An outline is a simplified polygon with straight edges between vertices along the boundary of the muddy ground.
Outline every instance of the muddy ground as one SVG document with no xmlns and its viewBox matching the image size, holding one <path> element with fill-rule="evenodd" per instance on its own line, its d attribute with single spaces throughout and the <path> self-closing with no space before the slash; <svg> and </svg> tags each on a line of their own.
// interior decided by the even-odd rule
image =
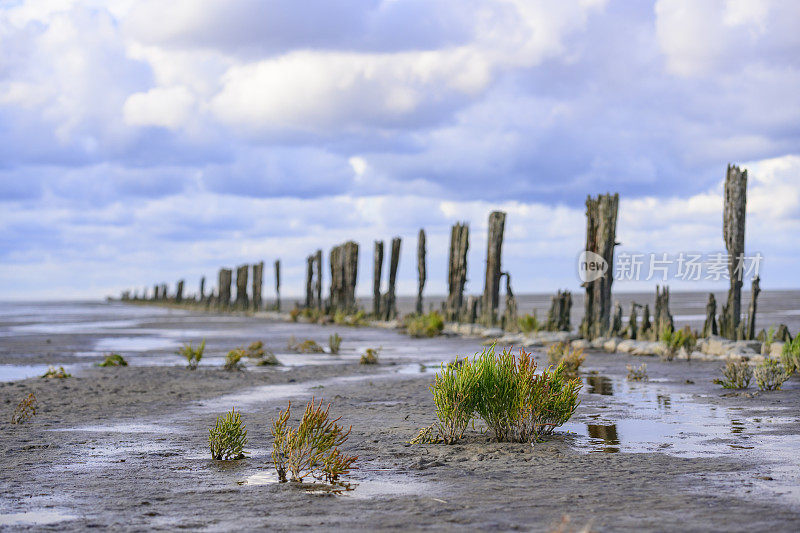
<svg viewBox="0 0 800 533">
<path fill-rule="evenodd" d="M 799 531 L 800 517 L 796 487 L 798 456 L 800 383 L 795 377 L 778 393 L 730 393 L 710 383 L 719 373 L 719 363 L 646 361 L 651 382 L 640 387 L 657 387 L 669 410 L 679 411 L 684 403 L 712 411 L 734 409 L 750 426 L 742 429 L 755 445 L 744 446 L 737 428 L 699 444 L 692 454 L 675 453 L 674 438 L 662 450 L 628 449 L 607 434 L 591 439 L 565 431 L 534 445 L 492 443 L 477 427 L 461 445 L 408 445 L 418 429 L 433 422 L 433 405 L 429 388 L 433 374 L 391 372 L 392 366 L 403 363 L 402 349 L 382 357 L 380 366 L 368 367 L 350 363 L 228 372 L 211 367 L 190 371 L 180 366 L 134 366 L 119 368 L 86 368 L 67 380 L 30 379 L 0 384 L 0 521 L 0 528 L 78 530 L 96 527 L 123 530 L 336 529 L 486 529 L 552 531 L 567 515 L 575 528 L 590 524 L 593 531 Z M 333 403 L 332 412 L 354 428 L 345 449 L 359 456 L 353 491 L 335 495 L 271 481 L 269 421 L 292 397 L 296 421 L 304 403 L 314 395 Z M 241 411 L 248 428 L 250 458 L 220 463 L 209 458 L 207 436 L 215 416 L 234 405 Z M 642 415 L 624 398 L 599 393 L 600 383 L 584 388 L 575 427 L 595 421 L 636 420 Z M 591 352 L 584 366 L 588 375 L 619 384 L 629 363 L 641 363 L 642 358 Z M 40 411 L 30 423 L 15 426 L 7 422 L 16 403 L 31 391 L 37 395 Z M 787 456 L 768 461 L 756 452 L 761 442 L 786 442 Z M 46 336 L 28 336 L 26 342 L 32 355 L 46 361 Z M 17 338 L 0 353 L 0 363 L 18 359 L 21 340 Z M 478 342 L 440 338 L 425 342 L 462 347 Z M 705 453 L 703 447 L 726 449 L 729 453 Z M 778 415 L 782 423 L 767 423 Z"/>
</svg>

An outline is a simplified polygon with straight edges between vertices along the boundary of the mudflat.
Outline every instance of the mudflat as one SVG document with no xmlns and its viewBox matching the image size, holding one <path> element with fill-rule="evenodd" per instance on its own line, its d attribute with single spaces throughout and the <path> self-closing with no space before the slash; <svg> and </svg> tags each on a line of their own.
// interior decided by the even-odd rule
<svg viewBox="0 0 800 533">
<path fill-rule="evenodd" d="M 800 383 L 794 377 L 777 392 L 730 392 L 710 383 L 719 373 L 720 363 L 675 361 L 590 352 L 582 370 L 585 382 L 580 406 L 573 420 L 549 439 L 530 445 L 494 442 L 478 424 L 462 443 L 411 445 L 407 442 L 433 421 L 432 369 L 419 365 L 476 352 L 480 341 L 460 338 L 409 339 L 391 331 L 272 323 L 251 316 L 223 318 L 182 312 L 168 320 L 144 321 L 112 335 L 123 339 L 142 332 L 190 331 L 181 342 L 206 333 L 210 362 L 191 372 L 165 347 L 129 354 L 131 366 L 111 368 L 80 365 L 67 380 L 33 378 L 0 384 L 0 528 L 74 530 L 98 527 L 125 530 L 337 529 L 487 529 L 549 531 L 590 526 L 592 531 L 800 531 L 800 420 Z M 350 490 L 337 493 L 312 484 L 276 483 L 271 463 L 270 420 L 292 400 L 294 422 L 312 396 L 332 403 L 331 412 L 353 430 L 343 449 L 359 457 Z M 289 365 L 227 372 L 214 363 L 226 349 L 258 339 L 273 347 L 285 346 L 287 335 L 324 341 L 335 329 L 344 337 L 342 355 L 293 356 Z M 98 333 L 35 334 L 4 340 L 0 363 L 18 362 L 24 352 L 37 362 L 73 361 L 71 351 L 92 349 Z M 235 406 L 248 426 L 248 458 L 237 461 L 213 461 L 208 451 L 208 430 L 216 416 Z M 39 413 L 26 424 L 8 423 L 18 401 L 32 391 L 38 399 Z M 648 383 L 625 382 L 626 364 L 648 363 Z M 379 365 L 357 365 L 358 354 L 368 345 L 382 346 Z"/>
</svg>

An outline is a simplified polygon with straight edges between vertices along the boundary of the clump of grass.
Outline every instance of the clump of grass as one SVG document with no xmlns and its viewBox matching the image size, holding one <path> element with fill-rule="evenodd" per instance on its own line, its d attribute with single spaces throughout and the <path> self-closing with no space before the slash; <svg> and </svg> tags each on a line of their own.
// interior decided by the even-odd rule
<svg viewBox="0 0 800 533">
<path fill-rule="evenodd" d="M 519 326 L 521 332 L 526 333 L 537 332 L 543 329 L 543 325 L 538 319 L 535 312 L 532 314 L 526 314 L 518 318 L 518 322 Z"/>
<path fill-rule="evenodd" d="M 361 357 L 359 363 L 363 365 L 370 365 L 378 363 L 378 355 L 379 349 L 367 348 L 365 352 Z"/>
<path fill-rule="evenodd" d="M 212 458 L 216 460 L 232 460 L 243 459 L 245 456 L 244 447 L 247 443 L 247 431 L 239 413 L 238 414 L 234 408 L 223 416 L 221 415 L 217 417 L 215 426 L 209 429 L 209 441 Z"/>
<path fill-rule="evenodd" d="M 647 366 L 645 362 L 638 366 L 630 365 L 631 364 L 626 365 L 627 373 L 626 379 L 629 381 L 648 381 L 649 379 L 647 372 Z"/>
<path fill-rule="evenodd" d="M 202 358 L 205 347 L 205 339 L 195 348 L 190 342 L 185 344 L 176 353 L 186 358 L 188 364 L 187 367 L 191 370 L 195 370 Z"/>
<path fill-rule="evenodd" d="M 791 341 L 785 343 L 782 349 L 781 357 L 781 361 L 788 374 L 795 372 L 800 372 L 800 334 Z M 772 328 L 770 328 L 770 332 L 772 332 Z"/>
<path fill-rule="evenodd" d="M 287 344 L 287 349 L 294 351 L 298 353 L 324 353 L 324 348 L 317 343 L 316 341 L 309 339 L 299 343 L 296 340 L 294 336 L 291 336 Z"/>
<path fill-rule="evenodd" d="M 11 419 L 11 424 L 21 424 L 31 419 L 37 412 L 37 400 L 34 393 L 32 391 L 28 396 L 22 399 L 16 407 Z"/>
<path fill-rule="evenodd" d="M 420 315 L 411 315 L 406 318 L 406 330 L 409 335 L 417 338 L 438 336 L 444 330 L 444 320 L 441 314 L 435 311 L 429 313 Z"/>
<path fill-rule="evenodd" d="M 265 348 L 262 341 L 254 341 L 244 350 L 245 358 L 254 359 L 257 366 L 275 366 L 280 364 L 276 356 L 269 350 Z"/>
<path fill-rule="evenodd" d="M 339 418 L 331 419 L 329 415 L 330 404 L 323 410 L 321 399 L 317 406 L 313 398 L 307 405 L 296 430 L 288 425 L 292 403 L 273 420 L 271 431 L 273 438 L 272 459 L 280 481 L 301 481 L 309 475 L 333 483 L 352 469 L 357 457 L 344 454 L 338 449 L 347 439 L 351 431 L 351 427 L 346 429 L 338 424 Z"/>
<path fill-rule="evenodd" d="M 457 359 L 455 364 L 446 364 L 442 363 L 440 372 L 435 375 L 434 382 L 430 388 L 433 395 L 436 412 L 437 421 L 434 425 L 442 441 L 449 444 L 461 439 L 476 409 L 476 404 L 478 396 L 477 389 L 479 382 L 479 376 L 475 365 L 465 364 Z M 417 437 L 426 440 L 423 435 Z M 427 442 L 432 442 L 428 437 Z"/>
<path fill-rule="evenodd" d="M 72 377 L 71 374 L 66 372 L 63 366 L 60 366 L 57 368 L 53 366 L 49 366 L 47 371 L 40 377 L 47 379 L 64 379 Z"/>
<path fill-rule="evenodd" d="M 229 371 L 241 370 L 243 366 L 242 359 L 246 356 L 247 352 L 241 348 L 236 348 L 236 349 L 229 351 L 226 356 L 224 365 L 223 366 L 224 370 Z"/>
<path fill-rule="evenodd" d="M 273 352 L 267 352 L 264 356 L 257 361 L 256 366 L 277 366 L 281 365 L 281 364 Z"/>
<path fill-rule="evenodd" d="M 668 326 L 661 331 L 659 339 L 665 344 L 665 349 L 661 356 L 662 360 L 672 361 L 675 357 L 680 349 L 683 347 L 687 354 L 687 358 L 691 358 L 691 355 L 697 343 L 697 338 L 689 328 L 675 331 Z"/>
<path fill-rule="evenodd" d="M 573 377 L 577 377 L 581 365 L 584 361 L 586 357 L 583 352 L 583 348 L 571 348 L 568 342 L 560 342 L 549 346 L 547 352 L 549 364 L 555 366 L 562 365 L 565 376 Z"/>
<path fill-rule="evenodd" d="M 720 385 L 724 388 L 729 389 L 744 389 L 748 388 L 753 377 L 754 373 L 747 361 L 741 360 L 740 361 L 728 360 L 723 370 L 723 379 L 714 379 L 713 383 Z"/>
<path fill-rule="evenodd" d="M 338 354 L 341 346 L 342 338 L 337 334 L 339 333 L 335 333 L 329 336 L 329 350 L 331 354 Z"/>
<path fill-rule="evenodd" d="M 367 324 L 367 315 L 363 310 L 359 310 L 353 314 L 348 314 L 343 311 L 336 311 L 333 316 L 333 321 L 335 324 L 349 326 L 362 326 Z"/>
<path fill-rule="evenodd" d="M 780 390 L 783 383 L 789 379 L 790 375 L 781 363 L 773 359 L 767 358 L 757 365 L 754 371 L 754 375 L 757 384 L 760 390 L 765 391 Z"/>
<path fill-rule="evenodd" d="M 112 353 L 106 356 L 103 362 L 97 365 L 101 367 L 124 366 L 128 366 L 127 362 L 120 354 Z"/>
<path fill-rule="evenodd" d="M 289 313 L 290 320 L 293 322 L 297 322 L 299 317 L 301 313 L 301 311 L 299 308 L 295 307 L 296 308 L 291 309 Z"/>
</svg>

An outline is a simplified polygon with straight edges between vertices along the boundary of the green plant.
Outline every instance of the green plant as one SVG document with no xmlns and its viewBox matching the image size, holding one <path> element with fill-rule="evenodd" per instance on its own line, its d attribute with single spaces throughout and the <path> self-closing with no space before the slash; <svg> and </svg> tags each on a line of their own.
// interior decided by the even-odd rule
<svg viewBox="0 0 800 533">
<path fill-rule="evenodd" d="M 672 361 L 675 357 L 682 347 L 687 353 L 687 358 L 691 358 L 691 354 L 695 347 L 697 342 L 697 337 L 688 327 L 681 330 L 674 331 L 671 327 L 667 326 L 661 332 L 659 338 L 664 344 L 665 348 L 661 356 L 662 360 Z"/>
<path fill-rule="evenodd" d="M 128 365 L 127 361 L 119 354 L 113 353 L 107 355 L 102 363 L 100 363 L 97 365 L 101 367 L 120 366 L 126 366 Z"/>
<path fill-rule="evenodd" d="M 549 364 L 554 366 L 563 365 L 565 375 L 571 377 L 577 377 L 581 365 L 586 358 L 581 347 L 572 349 L 569 344 L 565 342 L 559 342 L 549 346 L 547 352 Z"/>
<path fill-rule="evenodd" d="M 291 309 L 289 313 L 290 320 L 293 322 L 297 322 L 299 317 L 301 313 L 301 311 L 299 308 L 295 307 L 296 308 Z"/>
<path fill-rule="evenodd" d="M 189 370 L 195 370 L 202 358 L 204 352 L 206 340 L 204 339 L 196 349 L 190 342 L 183 345 L 176 353 L 186 358 Z"/>
<path fill-rule="evenodd" d="M 322 410 L 322 399 L 316 406 L 313 397 L 306 407 L 297 429 L 291 428 L 288 424 L 292 402 L 273 421 L 271 431 L 273 438 L 272 459 L 281 482 L 287 481 L 287 474 L 292 481 L 301 481 L 310 475 L 333 483 L 352 469 L 357 457 L 344 455 L 337 448 L 347 440 L 352 428 L 345 429 L 337 423 L 341 418 L 329 419 L 330 404 Z"/>
<path fill-rule="evenodd" d="M 333 317 L 333 321 L 335 324 L 349 326 L 362 326 L 367 324 L 367 318 L 366 314 L 362 309 L 353 314 L 347 314 L 346 312 L 339 310 L 334 313 Z"/>
<path fill-rule="evenodd" d="M 643 363 L 637 367 L 632 365 L 626 365 L 627 373 L 626 379 L 629 381 L 648 381 L 647 367 L 646 363 Z"/>
<path fill-rule="evenodd" d="M 246 355 L 246 351 L 240 347 L 236 349 L 232 350 L 227 353 L 223 367 L 227 371 L 232 371 L 241 369 L 243 365 L 241 361 Z"/>
<path fill-rule="evenodd" d="M 518 358 L 508 349 L 495 356 L 493 345 L 485 349 L 468 364 L 477 366 L 474 370 L 479 375 L 475 401 L 475 412 L 493 431 L 498 441 L 532 442 L 542 435 L 550 434 L 557 427 L 569 420 L 578 405 L 577 397 L 582 385 L 579 379 L 566 377 L 563 363 L 558 365 L 554 370 L 550 367 L 539 375 L 535 374 L 536 364 L 530 353 L 520 350 Z M 466 363 L 460 369 L 465 369 Z"/>
<path fill-rule="evenodd" d="M 63 366 L 59 366 L 57 370 L 54 366 L 49 366 L 47 371 L 40 377 L 48 379 L 54 378 L 57 379 L 64 379 L 72 377 L 71 374 L 66 372 Z"/>
<path fill-rule="evenodd" d="M 794 372 L 800 372 L 800 334 L 792 340 L 784 343 L 781 355 L 781 361 L 785 368 L 787 373 L 790 374 Z M 772 328 L 770 328 L 770 332 L 772 332 Z"/>
<path fill-rule="evenodd" d="M 281 364 L 273 352 L 267 352 L 264 356 L 257 361 L 256 366 L 277 366 L 281 365 Z"/>
<path fill-rule="evenodd" d="M 37 412 L 37 400 L 34 393 L 32 391 L 28 396 L 22 399 L 16 407 L 11 419 L 11 424 L 21 424 L 31 419 Z"/>
<path fill-rule="evenodd" d="M 212 458 L 216 460 L 230 460 L 243 459 L 245 456 L 244 447 L 247 443 L 247 431 L 239 413 L 235 412 L 235 407 L 223 416 L 221 415 L 217 417 L 215 426 L 209 429 L 209 441 Z"/>
<path fill-rule="evenodd" d="M 461 439 L 475 411 L 477 397 L 476 391 L 479 381 L 479 377 L 475 365 L 459 363 L 457 358 L 455 364 L 446 364 L 442 363 L 440 372 L 435 375 L 434 382 L 430 387 L 436 408 L 436 415 L 437 421 L 434 425 L 442 441 L 449 444 Z M 427 440 L 421 433 L 418 437 L 423 441 Z"/>
<path fill-rule="evenodd" d="M 367 348 L 365 352 L 360 359 L 360 364 L 369 365 L 378 363 L 378 355 L 379 349 Z"/>
<path fill-rule="evenodd" d="M 331 354 L 338 354 L 341 346 L 342 338 L 337 334 L 339 333 L 335 333 L 329 336 L 329 346 Z"/>
<path fill-rule="evenodd" d="M 324 348 L 314 341 L 310 339 L 308 339 L 300 343 L 297 342 L 293 335 L 289 340 L 287 345 L 287 349 L 300 353 L 324 353 Z"/>
<path fill-rule="evenodd" d="M 724 388 L 729 389 L 744 389 L 748 388 L 753 377 L 753 371 L 747 361 L 741 360 L 740 361 L 728 360 L 722 371 L 724 379 L 714 379 L 713 383 L 720 385 Z"/>
<path fill-rule="evenodd" d="M 246 348 L 245 353 L 245 357 L 253 359 L 260 359 L 266 355 L 266 351 L 264 347 L 263 341 L 254 341 Z"/>
<path fill-rule="evenodd" d="M 766 358 L 761 363 L 757 364 L 754 372 L 754 376 L 759 389 L 763 391 L 780 390 L 783 383 L 790 377 L 790 373 L 786 370 L 782 364 L 773 359 Z"/>
<path fill-rule="evenodd" d="M 440 334 L 444 328 L 444 320 L 441 314 L 435 311 L 421 315 L 409 315 L 405 321 L 406 331 L 410 336 L 419 338 L 424 337 L 434 337 Z"/>
<path fill-rule="evenodd" d="M 532 314 L 526 314 L 518 318 L 518 322 L 520 330 L 524 333 L 538 332 L 543 328 L 543 324 L 539 322 L 539 321 L 535 312 Z"/>
</svg>

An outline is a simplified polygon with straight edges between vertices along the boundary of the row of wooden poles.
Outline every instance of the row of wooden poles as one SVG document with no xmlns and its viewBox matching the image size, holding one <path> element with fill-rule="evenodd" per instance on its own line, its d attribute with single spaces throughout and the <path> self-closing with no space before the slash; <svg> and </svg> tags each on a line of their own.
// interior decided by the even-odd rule
<svg viewBox="0 0 800 533">
<path fill-rule="evenodd" d="M 451 229 L 448 263 L 448 293 L 441 310 L 446 320 L 502 327 L 510 332 L 517 329 L 517 309 L 509 272 L 502 270 L 501 261 L 506 213 L 494 210 L 489 216 L 484 289 L 481 296 L 464 296 L 467 277 L 467 254 L 469 247 L 469 227 L 467 223 L 455 223 Z M 759 290 L 759 277 L 753 279 L 750 306 L 746 320 L 741 320 L 741 293 L 743 282 L 737 270 L 737 259 L 744 256 L 744 240 L 747 174 L 734 165 L 728 165 L 724 190 L 723 236 L 728 254 L 730 285 L 727 301 L 717 319 L 715 297 L 710 293 L 703 334 L 718 334 L 731 339 L 754 339 L 756 303 Z M 656 287 L 655 324 L 650 323 L 649 307 L 645 305 L 641 327 L 637 327 L 637 304 L 632 305 L 627 328 L 622 327 L 622 310 L 618 303 L 612 308 L 611 290 L 614 276 L 610 266 L 607 275 L 585 284 L 584 316 L 578 331 L 585 338 L 620 335 L 626 328 L 628 337 L 636 338 L 636 332 L 651 329 L 657 333 L 666 326 L 673 327 L 669 306 L 669 289 Z M 358 274 L 359 243 L 348 241 L 332 248 L 329 255 L 330 287 L 326 299 L 322 293 L 323 252 L 319 249 L 307 257 L 304 308 L 327 314 L 358 312 L 355 293 Z M 174 295 L 170 296 L 166 284 L 155 285 L 149 299 L 146 290 L 140 294 L 123 291 L 122 299 L 169 301 L 176 303 L 200 303 L 223 310 L 264 310 L 262 295 L 264 262 L 236 267 L 236 295 L 232 300 L 233 270 L 228 268 L 219 269 L 217 292 L 206 294 L 206 279 L 202 276 L 198 296 L 189 300 L 184 299 L 184 280 L 178 282 Z M 586 199 L 586 250 L 602 257 L 608 265 L 613 265 L 619 200 L 619 194 L 604 194 Z M 374 242 L 372 317 L 389 321 L 397 317 L 396 282 L 402 238 L 396 237 L 391 240 L 388 268 L 388 289 L 382 293 L 384 241 Z M 554 331 L 569 331 L 572 297 L 570 291 L 558 291 L 552 301 L 544 328 Z M 426 233 L 420 228 L 417 239 L 417 285 L 416 312 L 422 314 L 424 310 L 423 293 L 426 281 Z M 276 259 L 274 266 L 276 300 L 272 309 L 280 311 L 281 261 Z M 505 287 L 504 311 L 499 315 L 500 289 L 503 280 Z"/>
</svg>

